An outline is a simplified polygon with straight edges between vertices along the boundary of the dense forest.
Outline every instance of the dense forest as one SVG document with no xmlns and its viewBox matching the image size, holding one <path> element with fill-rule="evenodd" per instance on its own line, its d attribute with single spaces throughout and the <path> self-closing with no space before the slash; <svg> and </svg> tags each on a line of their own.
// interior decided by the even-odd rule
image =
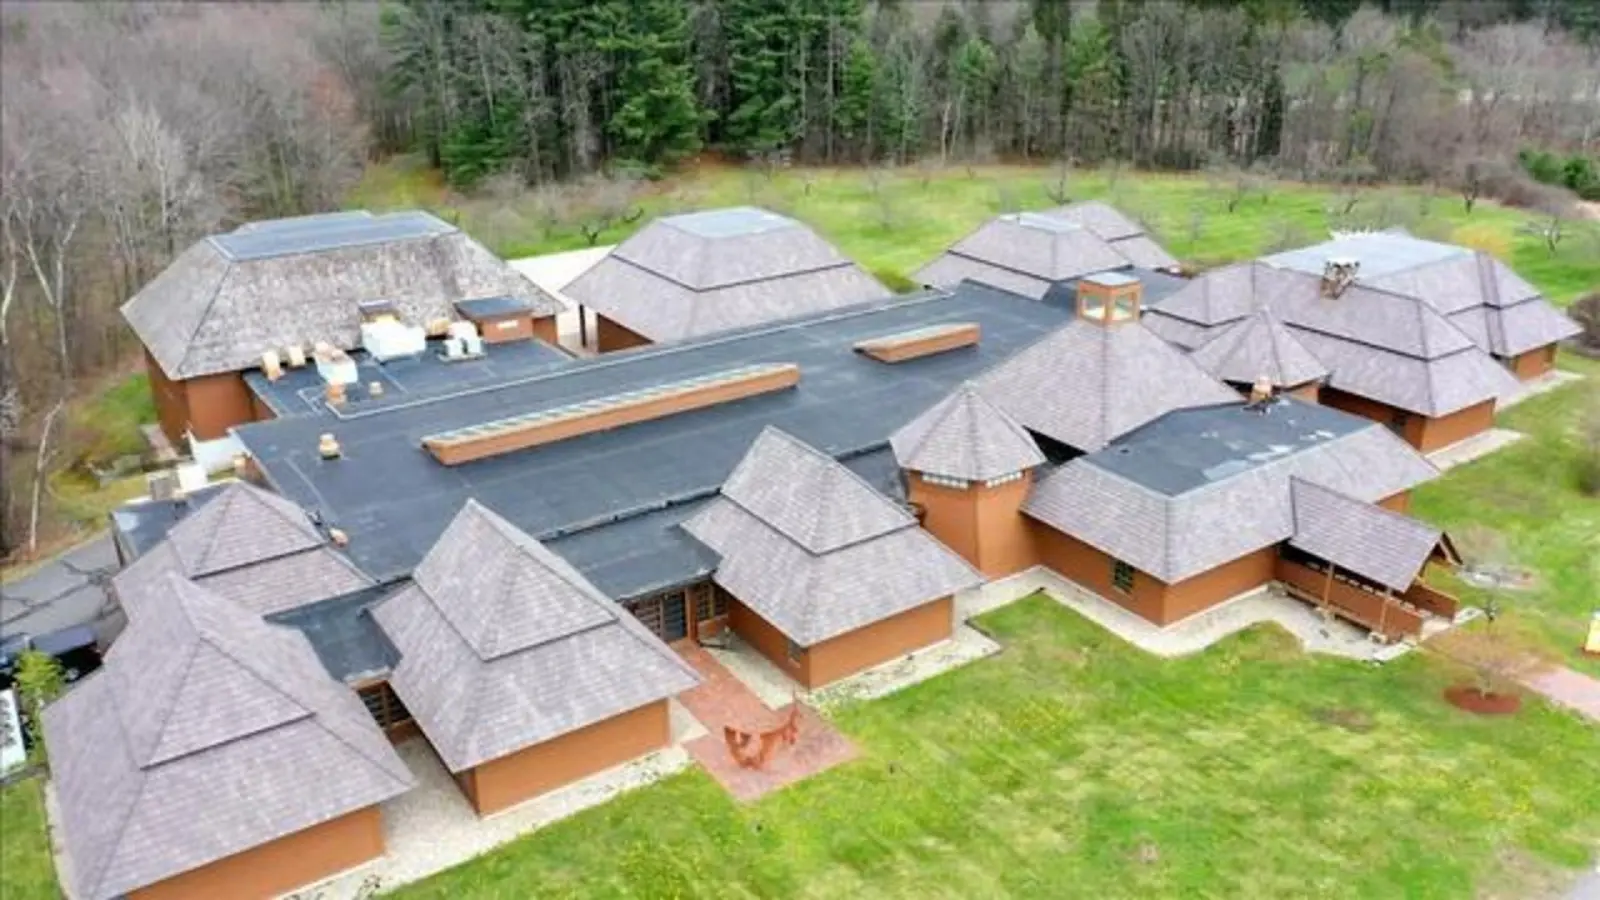
<svg viewBox="0 0 1600 900">
<path fill-rule="evenodd" d="M 1145 167 L 1191 169 L 1219 161 L 1246 167 L 1267 159 L 1304 177 L 1444 178 L 1455 168 L 1504 160 L 1527 141 L 1546 149 L 1593 143 L 1600 6 L 1583 3 L 1393 2 L 1365 7 L 1343 0 L 1251 0 L 1247 2 L 949 3 L 848 0 L 603 0 L 485 0 L 475 3 L 411 0 L 382 12 L 381 45 L 387 55 L 382 138 L 390 149 L 418 147 L 459 186 L 508 169 L 532 183 L 615 166 L 653 173 L 705 148 L 744 158 L 773 155 L 810 163 L 907 162 L 916 158 L 1124 160 Z"/>
<path fill-rule="evenodd" d="M 686 158 L 709 154 L 750 166 L 935 164 L 994 160 L 1206 170 L 1238 183 L 1259 173 L 1335 182 L 1416 181 L 1529 206 L 1571 201 L 1571 190 L 1599 190 L 1592 161 L 1600 155 L 1600 3 L 1550 0 L 1190 0 L 1186 2 L 907 0 L 324 0 L 316 3 L 0 2 L 0 507 L 0 557 L 35 546 L 51 515 L 46 474 L 88 453 L 72 430 L 72 410 L 138 355 L 115 310 L 195 238 L 253 219 L 337 208 L 369 162 L 410 152 L 436 166 L 456 190 L 517 189 L 589 178 L 607 184 L 664 174 Z"/>
</svg>

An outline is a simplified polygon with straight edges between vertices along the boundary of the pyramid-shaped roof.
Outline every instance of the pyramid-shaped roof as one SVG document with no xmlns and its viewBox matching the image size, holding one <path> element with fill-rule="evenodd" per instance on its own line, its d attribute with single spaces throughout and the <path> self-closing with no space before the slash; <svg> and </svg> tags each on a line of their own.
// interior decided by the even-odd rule
<svg viewBox="0 0 1600 900">
<path fill-rule="evenodd" d="M 731 207 L 664 217 L 649 223 L 564 288 L 565 295 L 652 341 L 674 340 L 805 315 L 890 296 L 891 292 L 802 222 L 755 207 Z"/>
<path fill-rule="evenodd" d="M 476 501 L 469 499 L 412 575 L 415 582 L 430 596 L 441 599 L 439 610 L 481 659 L 489 660 L 586 629 L 614 621 L 619 614 L 614 605 L 561 558 Z"/>
<path fill-rule="evenodd" d="M 1222 334 L 1193 352 L 1191 358 L 1213 376 L 1228 382 L 1252 384 L 1262 377 L 1275 387 L 1293 387 L 1327 377 L 1329 370 L 1277 318 L 1268 307 L 1262 307 L 1249 317 L 1230 326 Z"/>
<path fill-rule="evenodd" d="M 177 575 L 168 575 L 167 601 L 134 620 L 109 653 L 104 668 L 45 711 L 45 729 L 51 746 L 71 880 L 78 896 L 96 899 L 120 895 L 389 798 L 409 788 L 413 779 L 354 693 L 327 677 L 306 639 L 296 631 L 271 625 L 234 603 Z"/>
<path fill-rule="evenodd" d="M 1175 409 L 1237 401 L 1237 394 L 1202 370 L 1195 362 L 1137 322 L 1101 323 L 1079 318 L 1041 339 L 977 379 L 979 389 L 988 400 L 1025 427 L 1085 453 L 1095 451 L 1114 438 Z"/>
<path fill-rule="evenodd" d="M 659 639 L 581 576 L 569 563 L 476 501 L 470 499 L 416 570 L 413 583 L 375 607 L 372 614 L 402 657 L 388 680 L 452 773 L 460 771 L 672 696 L 699 683 L 698 675 Z"/>
<path fill-rule="evenodd" d="M 232 484 L 183 519 L 171 529 L 167 537 L 189 577 L 196 578 L 314 548 L 324 544 L 324 539 L 302 509 L 284 498 L 241 481 Z"/>
<path fill-rule="evenodd" d="M 834 459 L 771 426 L 756 439 L 719 496 L 683 524 L 686 531 L 721 556 L 714 580 L 767 622 L 801 646 L 810 646 L 982 583 L 982 576 L 916 524 L 915 519 Z"/>
<path fill-rule="evenodd" d="M 1154 269 L 1176 269 L 1180 264 L 1167 250 L 1149 236 L 1142 226 L 1109 204 L 1101 201 L 1083 201 L 1048 210 L 1045 214 L 1081 225 L 1110 243 L 1113 248 L 1136 266 Z"/>
<path fill-rule="evenodd" d="M 916 523 L 913 517 L 832 458 L 771 425 L 763 430 L 723 485 L 721 494 L 812 553 L 825 553 Z"/>
<path fill-rule="evenodd" d="M 1126 267 L 1131 264 L 1103 238 L 1087 227 L 1043 213 L 1013 213 L 992 219 L 951 247 L 950 253 L 970 258 L 1049 281 L 1057 281 L 1096 272 Z"/>
<path fill-rule="evenodd" d="M 1028 432 L 1011 417 L 983 397 L 973 382 L 967 382 L 891 435 L 890 444 L 901 467 L 910 470 L 972 481 L 982 481 L 1026 470 L 1045 462 L 1045 458 Z"/>
</svg>

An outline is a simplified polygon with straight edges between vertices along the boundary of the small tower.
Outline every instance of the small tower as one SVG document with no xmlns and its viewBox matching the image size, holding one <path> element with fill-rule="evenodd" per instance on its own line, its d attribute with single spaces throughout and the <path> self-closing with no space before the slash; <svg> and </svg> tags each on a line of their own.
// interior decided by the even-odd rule
<svg viewBox="0 0 1600 900">
<path fill-rule="evenodd" d="M 1142 284 L 1136 277 L 1122 272 L 1110 271 L 1085 276 L 1076 283 L 1078 317 L 1109 326 L 1138 321 L 1140 317 L 1142 297 Z"/>
<path fill-rule="evenodd" d="M 1030 532 L 1020 510 L 1031 489 L 1033 469 L 1046 460 L 1027 430 L 987 400 L 970 381 L 891 435 L 890 441 L 897 460 L 906 475 L 909 500 L 922 511 L 922 526 L 992 580 L 1022 571 L 1036 563 Z"/>
</svg>

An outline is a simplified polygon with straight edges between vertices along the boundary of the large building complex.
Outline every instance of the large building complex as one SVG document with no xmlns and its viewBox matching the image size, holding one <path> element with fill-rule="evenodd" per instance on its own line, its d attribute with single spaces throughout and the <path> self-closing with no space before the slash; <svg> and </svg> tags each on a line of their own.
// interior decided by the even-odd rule
<svg viewBox="0 0 1600 900">
<path fill-rule="evenodd" d="M 668 745 L 671 702 L 702 680 L 678 651 L 730 631 L 797 690 L 828 685 L 952 638 L 958 598 L 988 582 L 1041 567 L 1160 627 L 1273 584 L 1394 641 L 1455 616 L 1457 601 L 1426 583 L 1427 565 L 1456 561 L 1448 536 L 1406 514 L 1409 492 L 1438 473 L 1420 451 L 1483 428 L 1498 394 L 1565 330 L 1564 319 L 1481 257 L 1464 267 L 1494 283 L 1493 299 L 1445 308 L 1431 277 L 1381 285 L 1350 274 L 1349 255 L 1389 259 L 1392 235 L 1219 270 L 1189 282 L 1158 273 L 1171 259 L 1105 207 L 1090 206 L 1002 221 L 956 256 L 989 259 L 953 285 L 892 297 L 801 225 L 748 208 L 680 216 L 648 226 L 583 279 L 576 296 L 601 317 L 603 355 L 572 359 L 543 344 L 536 316 L 490 341 L 498 321 L 545 309 L 527 290 L 424 286 L 383 308 L 404 327 L 451 307 L 458 321 L 407 354 L 364 326 L 381 294 L 283 293 L 342 348 L 311 365 L 256 365 L 260 346 L 316 336 L 263 325 L 222 352 L 200 331 L 150 326 L 189 301 L 169 286 L 217 248 L 189 252 L 128 307 L 162 371 L 228 379 L 257 415 L 226 414 L 242 480 L 125 507 L 113 519 L 125 568 L 113 584 L 130 622 L 105 668 L 48 712 L 70 879 L 78 898 L 272 896 L 382 854 L 381 807 L 413 781 L 388 741 L 424 739 L 475 812 L 489 816 Z M 361 217 L 243 230 L 264 235 L 375 227 Z M 190 428 L 208 401 L 203 391 L 185 394 Z M 467 240 L 433 225 L 423 241 Z"/>
</svg>

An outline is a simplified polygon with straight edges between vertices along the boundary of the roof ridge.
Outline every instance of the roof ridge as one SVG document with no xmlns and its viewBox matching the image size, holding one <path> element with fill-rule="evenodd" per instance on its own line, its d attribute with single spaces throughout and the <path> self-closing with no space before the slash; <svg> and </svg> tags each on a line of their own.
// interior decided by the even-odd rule
<svg viewBox="0 0 1600 900">
<path fill-rule="evenodd" d="M 193 571 L 203 571 L 207 560 L 215 549 L 220 536 L 221 529 L 214 526 L 207 531 L 202 550 L 193 562 L 192 567 Z M 223 490 L 224 496 L 214 498 L 212 504 L 208 504 L 206 509 L 216 508 L 213 516 L 217 519 L 225 518 L 238 494 L 237 490 Z M 192 518 L 186 521 L 194 522 Z M 191 573 L 185 572 L 186 576 Z M 184 562 L 180 557 L 180 562 Z"/>
<path fill-rule="evenodd" d="M 167 373 L 172 380 L 180 380 L 186 377 L 184 373 L 189 358 L 195 345 L 195 339 L 206 322 L 210 317 L 224 286 L 236 271 L 236 262 L 213 243 L 213 248 L 219 257 L 225 261 L 225 267 L 222 276 L 216 281 L 200 315 L 196 318 L 194 327 L 183 344 L 184 352 L 178 361 L 175 371 Z"/>
<path fill-rule="evenodd" d="M 115 840 L 111 843 L 109 852 L 104 853 L 89 886 L 93 889 L 85 893 L 87 897 L 99 896 L 101 887 L 105 881 L 111 864 L 118 855 L 127 834 L 128 826 L 141 802 L 150 780 L 143 767 L 135 763 L 135 770 L 138 774 L 139 788 L 134 794 L 120 818 L 120 823 L 114 832 Z M 118 727 L 122 728 L 125 738 L 129 735 L 120 720 L 120 716 L 112 716 L 118 719 Z M 75 862 L 68 858 L 68 864 Z"/>
</svg>

